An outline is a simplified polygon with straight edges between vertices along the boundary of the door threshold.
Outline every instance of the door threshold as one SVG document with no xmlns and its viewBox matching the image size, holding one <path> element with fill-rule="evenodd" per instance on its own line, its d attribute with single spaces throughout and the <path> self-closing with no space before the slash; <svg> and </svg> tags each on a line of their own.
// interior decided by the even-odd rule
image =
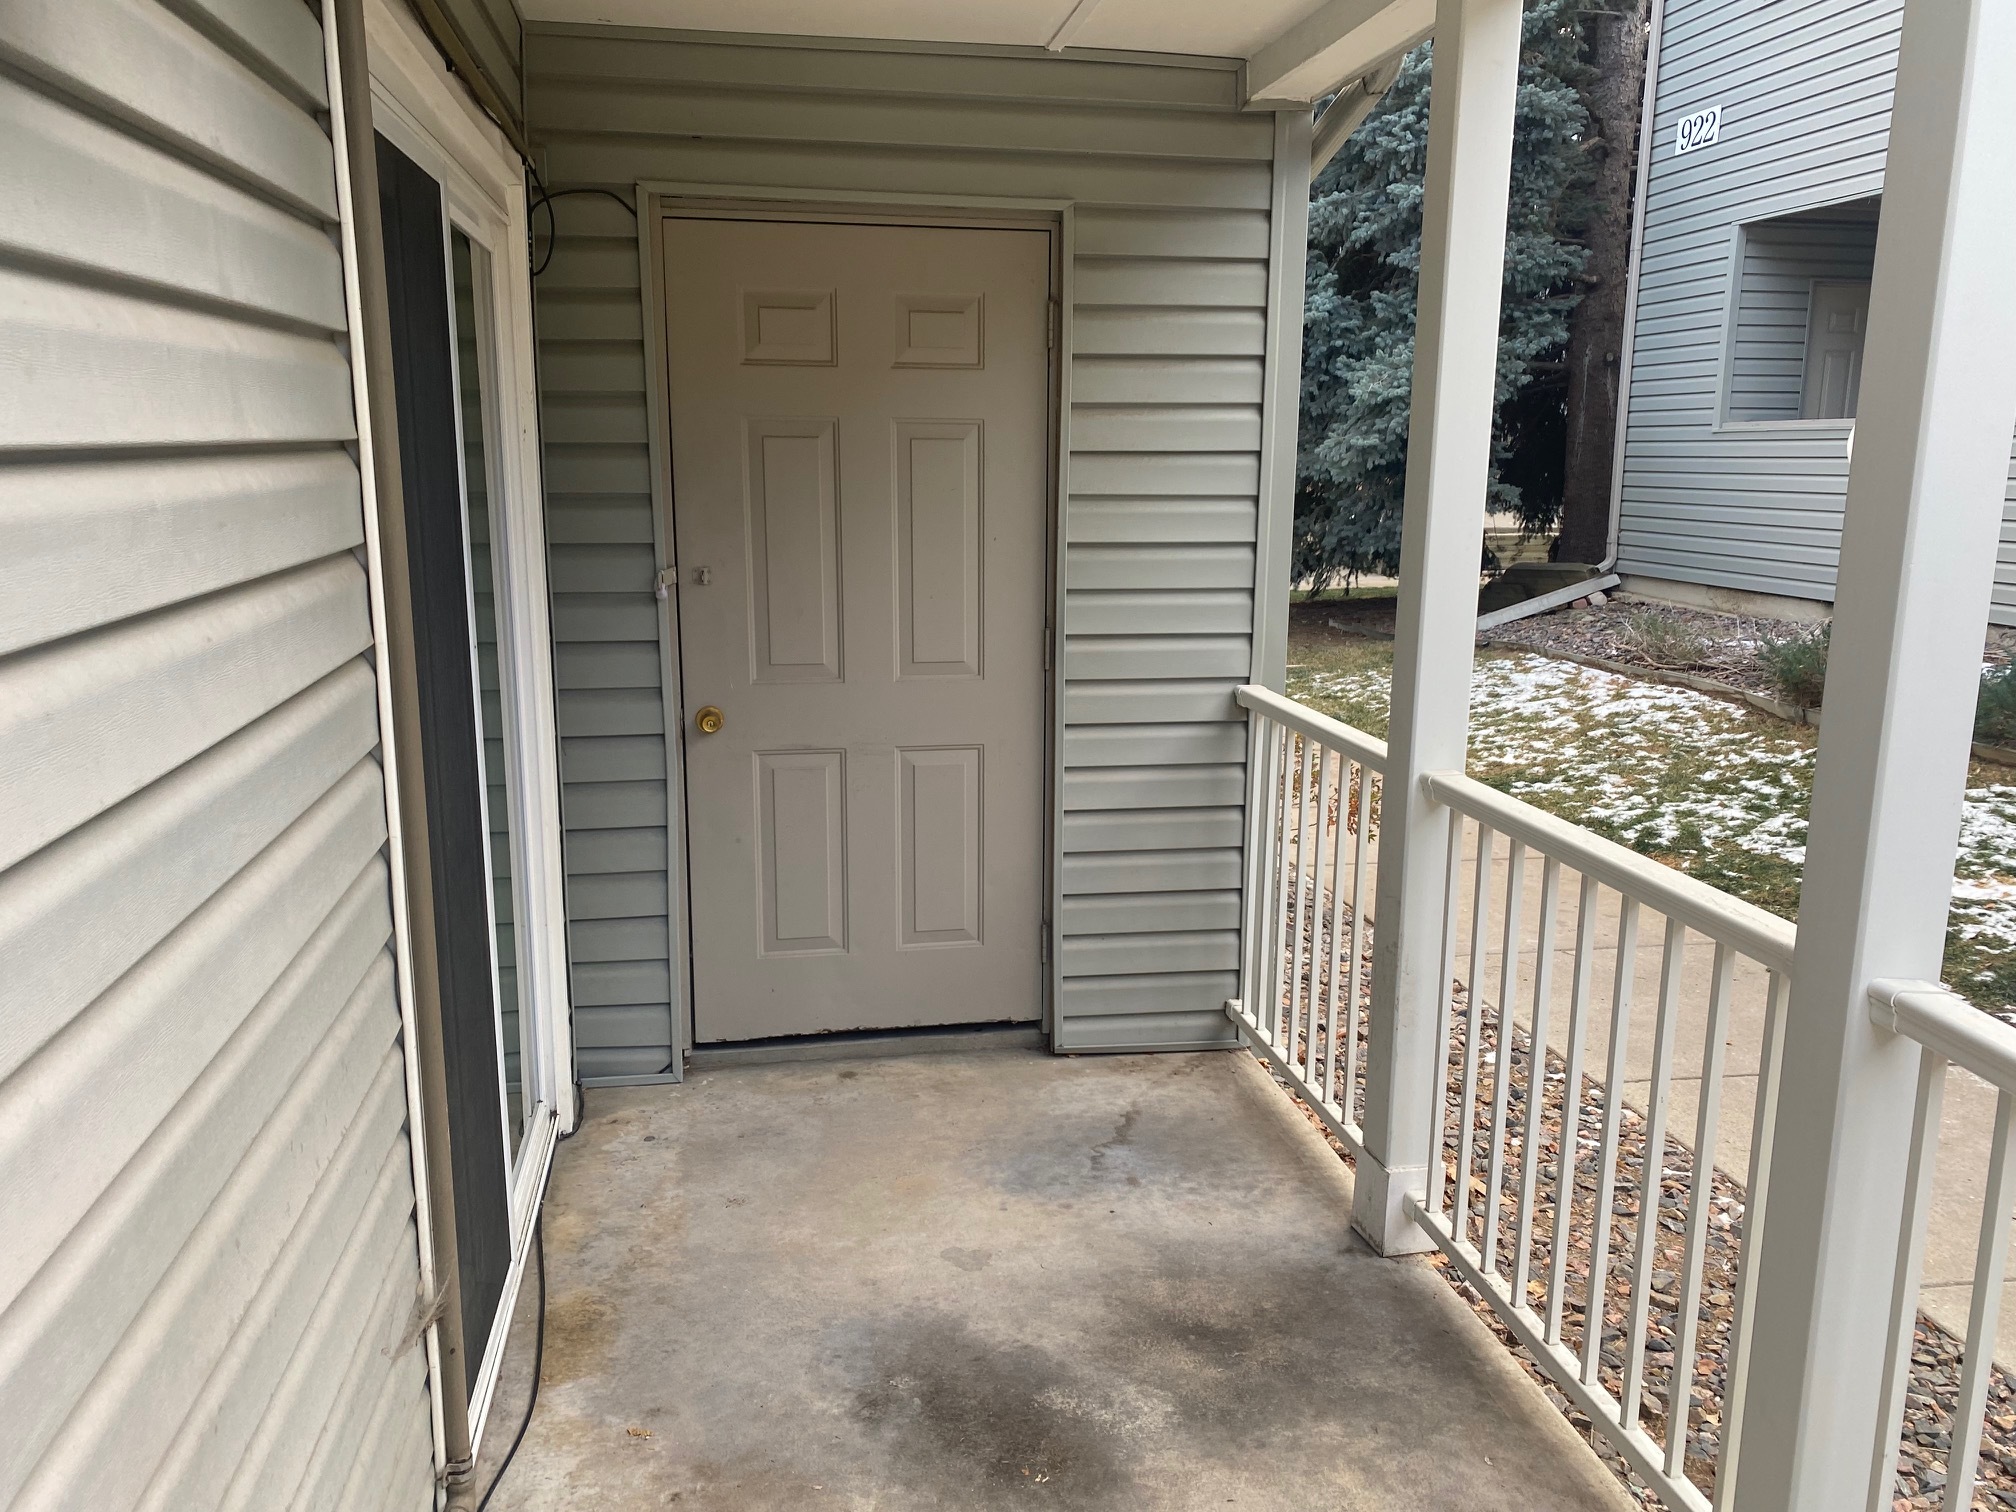
<svg viewBox="0 0 2016 1512">
<path fill-rule="evenodd" d="M 694 1072 L 729 1067 L 799 1061 L 814 1061 L 986 1051 L 1044 1051 L 1049 1045 L 1040 1024 L 1000 1024 L 861 1031 L 789 1037 L 697 1047 L 687 1055 L 688 1070 Z"/>
</svg>

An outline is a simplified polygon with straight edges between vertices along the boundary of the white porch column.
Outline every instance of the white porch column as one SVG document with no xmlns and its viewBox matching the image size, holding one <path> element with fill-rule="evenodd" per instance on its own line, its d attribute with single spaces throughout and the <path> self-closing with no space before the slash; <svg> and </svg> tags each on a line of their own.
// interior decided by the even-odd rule
<svg viewBox="0 0 2016 1512">
<path fill-rule="evenodd" d="M 1838 585 L 1766 1213 L 1734 1505 L 1736 1512 L 1834 1512 L 1891 1505 L 1888 1475 L 1870 1483 L 1917 1060 L 1909 1044 L 1872 1026 L 1866 994 L 1872 978 L 1938 978 L 1982 646 L 2016 409 L 2016 299 L 2008 259 L 2016 232 L 2016 94 L 2005 75 L 2016 54 L 2016 8 L 2006 0 L 1907 0 Z"/>
<path fill-rule="evenodd" d="M 1437 5 L 1389 749 L 1379 840 L 1373 985 L 1364 1123 L 1368 1156 L 1358 1165 L 1354 1225 L 1385 1255 L 1429 1249 L 1428 1236 L 1401 1211 L 1402 1196 L 1425 1192 L 1441 1063 L 1433 1032 L 1443 969 L 1440 941 L 1448 815 L 1420 792 L 1422 772 L 1463 768 L 1494 395 L 1514 107 L 1522 16 L 1520 0 L 1438 0 Z"/>
</svg>

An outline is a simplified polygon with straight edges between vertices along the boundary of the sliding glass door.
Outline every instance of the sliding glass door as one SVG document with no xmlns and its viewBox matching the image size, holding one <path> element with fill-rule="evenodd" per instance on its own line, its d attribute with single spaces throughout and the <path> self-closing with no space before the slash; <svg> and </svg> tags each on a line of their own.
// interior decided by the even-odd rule
<svg viewBox="0 0 2016 1512">
<path fill-rule="evenodd" d="M 491 1388 L 555 1130 L 556 1093 L 563 1079 L 546 1017 L 565 1008 L 551 988 L 554 941 L 541 941 L 538 920 L 557 918 L 557 836 L 538 784 L 552 782 L 550 719 L 539 719 L 543 658 L 543 576 L 531 568 L 526 512 L 536 521 L 538 500 L 517 483 L 505 416 L 513 371 L 509 310 L 497 282 L 509 274 L 506 228 L 456 196 L 447 164 L 421 162 L 381 134 L 378 159 L 408 558 L 412 579 L 436 946 L 433 970 L 442 1008 L 458 1271 L 472 1406 L 480 1416 Z"/>
</svg>

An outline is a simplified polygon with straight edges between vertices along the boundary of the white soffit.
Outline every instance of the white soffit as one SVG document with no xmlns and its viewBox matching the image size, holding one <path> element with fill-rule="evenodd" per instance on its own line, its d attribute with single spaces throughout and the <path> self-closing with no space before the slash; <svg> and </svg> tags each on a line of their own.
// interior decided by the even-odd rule
<svg viewBox="0 0 2016 1512">
<path fill-rule="evenodd" d="M 1310 100 L 1427 32 L 1434 0 L 603 0 L 521 0 L 525 20 L 801 37 L 1134 52 L 1249 61 L 1249 93 L 1261 100 Z"/>
</svg>

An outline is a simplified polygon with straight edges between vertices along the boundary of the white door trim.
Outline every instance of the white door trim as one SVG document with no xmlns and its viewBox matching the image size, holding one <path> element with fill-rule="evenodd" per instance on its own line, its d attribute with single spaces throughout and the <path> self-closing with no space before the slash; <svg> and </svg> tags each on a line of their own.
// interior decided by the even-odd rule
<svg viewBox="0 0 2016 1512">
<path fill-rule="evenodd" d="M 646 388 L 656 571 L 665 588 L 659 618 L 667 772 L 667 870 L 673 1057 L 669 1072 L 617 1081 L 646 1083 L 683 1081 L 685 1057 L 693 1042 L 692 960 L 688 932 L 688 854 L 685 827 L 684 698 L 679 660 L 665 313 L 661 296 L 664 274 L 662 222 L 668 215 L 757 217 L 799 222 L 829 220 L 876 224 L 917 224 L 1051 230 L 1053 319 L 1047 444 L 1050 450 L 1045 673 L 1045 811 L 1048 821 L 1043 867 L 1044 961 L 1043 1033 L 1054 1042 L 1055 1016 L 1062 981 L 1055 934 L 1061 913 L 1062 855 L 1064 505 L 1068 497 L 1068 451 L 1063 420 L 1068 415 L 1075 204 L 1067 199 L 958 196 L 643 179 L 635 184 L 642 318 L 647 349 Z"/>
</svg>

